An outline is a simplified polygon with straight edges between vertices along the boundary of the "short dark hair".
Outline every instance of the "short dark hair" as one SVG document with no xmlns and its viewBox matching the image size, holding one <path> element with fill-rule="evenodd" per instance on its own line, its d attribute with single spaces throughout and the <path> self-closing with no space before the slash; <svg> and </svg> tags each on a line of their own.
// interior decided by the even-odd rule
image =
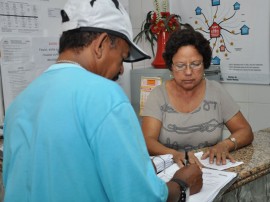
<svg viewBox="0 0 270 202">
<path fill-rule="evenodd" d="M 171 72 L 172 68 L 172 59 L 174 55 L 175 55 L 179 48 L 190 45 L 195 47 L 197 50 L 202 56 L 203 57 L 204 69 L 208 69 L 210 67 L 212 56 L 212 50 L 210 46 L 209 42 L 200 32 L 196 31 L 190 26 L 186 25 L 185 28 L 178 29 L 173 32 L 170 36 L 166 44 L 165 51 L 163 54 L 163 57 L 167 67 Z"/>
<path fill-rule="evenodd" d="M 79 51 L 85 47 L 86 47 L 91 44 L 94 39 L 102 33 L 98 32 L 93 32 L 73 30 L 71 30 L 63 32 L 60 38 L 59 45 L 59 54 L 66 50 L 71 49 L 73 49 Z M 108 34 L 110 39 L 113 45 L 117 37 L 109 34 Z"/>
</svg>

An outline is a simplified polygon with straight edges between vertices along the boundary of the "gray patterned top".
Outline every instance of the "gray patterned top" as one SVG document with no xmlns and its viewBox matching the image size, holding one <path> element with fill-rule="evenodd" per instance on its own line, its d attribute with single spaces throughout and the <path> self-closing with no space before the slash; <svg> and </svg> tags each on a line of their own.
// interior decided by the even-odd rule
<svg viewBox="0 0 270 202">
<path fill-rule="evenodd" d="M 190 149 L 197 149 L 213 145 L 220 141 L 222 138 L 223 125 L 234 116 L 240 109 L 237 103 L 232 98 L 228 92 L 221 86 L 221 84 L 213 80 L 206 80 L 206 92 L 203 100 L 195 110 L 189 113 L 184 113 L 176 111 L 169 101 L 169 100 L 165 86 L 165 82 L 151 91 L 148 97 L 143 110 L 143 116 L 149 116 L 157 119 L 162 122 L 162 128 L 159 137 L 159 141 L 166 146 L 177 150 Z"/>
</svg>

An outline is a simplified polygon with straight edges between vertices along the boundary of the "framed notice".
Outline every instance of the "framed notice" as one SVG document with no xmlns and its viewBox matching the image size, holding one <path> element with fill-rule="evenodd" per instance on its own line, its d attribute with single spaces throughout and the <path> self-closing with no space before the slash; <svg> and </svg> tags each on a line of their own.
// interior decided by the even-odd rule
<svg viewBox="0 0 270 202">
<path fill-rule="evenodd" d="M 162 78 L 160 77 L 143 77 L 142 75 L 141 79 L 140 96 L 140 109 L 139 114 L 140 116 L 142 112 L 146 101 L 149 94 L 154 88 L 162 83 Z"/>
</svg>

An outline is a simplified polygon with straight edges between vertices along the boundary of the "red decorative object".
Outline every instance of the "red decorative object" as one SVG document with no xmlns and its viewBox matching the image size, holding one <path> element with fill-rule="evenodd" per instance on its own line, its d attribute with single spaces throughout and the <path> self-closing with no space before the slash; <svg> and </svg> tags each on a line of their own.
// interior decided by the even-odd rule
<svg viewBox="0 0 270 202">
<path fill-rule="evenodd" d="M 137 43 L 141 41 L 143 38 L 150 43 L 153 56 L 156 55 L 156 56 L 155 61 L 151 64 L 157 68 L 165 68 L 165 65 L 163 61 L 162 54 L 164 50 L 164 46 L 170 33 L 177 29 L 181 29 L 182 24 L 180 22 L 181 18 L 179 15 L 173 14 L 167 11 L 167 0 L 164 0 L 163 8 L 161 12 L 160 10 L 158 0 L 154 0 L 156 6 L 156 10 L 154 11 L 150 11 L 147 13 L 146 18 L 143 22 L 143 23 L 141 27 L 141 31 L 137 34 L 133 40 L 133 41 Z M 154 48 L 156 44 L 157 42 L 157 49 L 156 54 Z M 162 62 L 159 61 L 161 60 Z"/>
<path fill-rule="evenodd" d="M 166 65 L 164 60 L 162 56 L 162 55 L 165 50 L 166 43 L 168 39 L 169 35 L 169 32 L 165 31 L 160 31 L 157 35 L 157 45 L 156 54 L 154 59 L 152 63 L 152 66 L 156 68 L 166 68 Z"/>
</svg>

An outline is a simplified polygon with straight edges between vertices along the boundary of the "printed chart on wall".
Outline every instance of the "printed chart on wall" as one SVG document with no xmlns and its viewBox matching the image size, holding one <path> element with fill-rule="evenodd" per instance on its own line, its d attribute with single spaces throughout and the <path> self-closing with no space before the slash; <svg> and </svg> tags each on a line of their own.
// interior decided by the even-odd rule
<svg viewBox="0 0 270 202">
<path fill-rule="evenodd" d="M 140 95 L 140 109 L 139 114 L 141 117 L 144 107 L 144 106 L 148 96 L 153 89 L 157 86 L 162 84 L 162 78 L 160 77 L 146 77 L 142 76 L 141 78 Z"/>
<path fill-rule="evenodd" d="M 191 0 L 187 1 L 183 0 L 170 0 L 170 12 L 180 15 L 183 23 L 188 23 L 192 25 L 194 29 L 202 33 L 209 41 L 213 52 L 212 65 L 220 67 L 221 71 L 222 82 L 235 83 L 266 84 L 270 84 L 270 70 L 269 66 L 270 60 L 269 55 L 270 44 L 269 40 L 270 28 L 270 4 L 269 0 L 262 0 L 258 1 L 248 0 Z"/>
<path fill-rule="evenodd" d="M 3 104 L 1 104 L 0 109 L 0 123 L 4 112 L 17 95 L 23 90 L 37 77 L 51 65 L 55 62 L 58 56 L 59 37 L 61 33 L 61 20 L 60 11 L 66 0 L 59 0 L 55 1 L 49 0 L 0 0 L 0 48 L 1 70 L 2 83 L 0 85 L 0 90 L 3 86 Z"/>
<path fill-rule="evenodd" d="M 37 37 L 33 38 L 21 37 L 5 37 L 1 39 L 0 48 L 2 53 L 1 68 L 2 80 L 3 86 L 4 104 L 5 110 L 18 94 L 24 89 L 37 77 L 44 71 L 53 63 L 55 63 L 56 59 L 58 55 L 58 47 L 59 45 L 57 37 Z"/>
</svg>

